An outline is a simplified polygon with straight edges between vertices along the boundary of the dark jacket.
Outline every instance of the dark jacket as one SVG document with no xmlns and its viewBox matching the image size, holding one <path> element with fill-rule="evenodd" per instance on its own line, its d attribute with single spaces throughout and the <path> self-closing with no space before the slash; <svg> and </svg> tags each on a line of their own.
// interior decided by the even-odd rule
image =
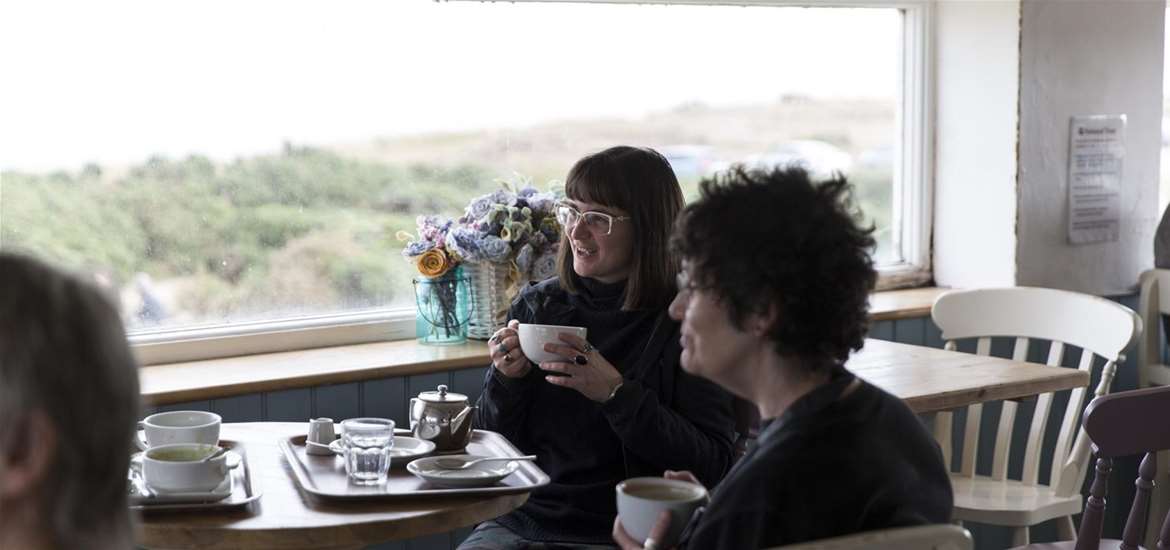
<svg viewBox="0 0 1170 550">
<path fill-rule="evenodd" d="M 721 548 L 753 549 L 779 546 L 879 529 L 949 522 L 952 514 L 953 496 L 950 481 L 937 444 L 908 407 L 899 399 L 862 380 L 848 395 L 842 393 L 857 378 L 841 368 L 829 383 L 798 399 L 784 414 L 766 424 L 756 445 L 713 492 L 710 503 L 687 529 L 692 532 L 684 546 L 696 549 Z"/>
<path fill-rule="evenodd" d="M 531 540 L 611 544 L 612 521 L 616 512 L 614 486 L 623 479 L 639 476 L 661 476 L 664 470 L 691 470 L 709 486 L 721 480 L 733 461 L 734 426 L 730 395 L 712 383 L 684 373 L 680 367 L 679 325 L 662 311 L 620 312 L 622 294 L 590 296 L 590 288 L 603 295 L 605 285 L 588 285 L 576 296 L 565 292 L 555 278 L 524 289 L 511 308 L 509 318 L 525 323 L 586 326 L 590 343 L 623 374 L 624 382 L 612 399 L 603 404 L 593 402 L 576 391 L 547 383 L 541 370 L 534 367 L 524 379 L 508 379 L 489 366 L 474 425 L 502 433 L 524 452 L 538 455 L 537 464 L 553 478 L 549 485 L 533 492 L 525 506 L 497 520 L 520 535 Z"/>
</svg>

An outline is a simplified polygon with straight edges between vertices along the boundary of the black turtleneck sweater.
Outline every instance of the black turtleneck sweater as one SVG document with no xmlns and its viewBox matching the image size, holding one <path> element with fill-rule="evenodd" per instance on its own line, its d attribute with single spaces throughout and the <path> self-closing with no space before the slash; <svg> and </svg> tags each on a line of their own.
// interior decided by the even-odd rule
<svg viewBox="0 0 1170 550">
<path fill-rule="evenodd" d="M 623 374 L 624 383 L 612 399 L 603 404 L 589 400 L 579 392 L 547 383 L 538 367 L 521 379 L 506 378 L 489 365 L 475 417 L 475 427 L 501 432 L 525 453 L 538 455 L 537 464 L 550 476 L 552 483 L 533 492 L 524 506 L 496 520 L 525 539 L 577 543 L 612 543 L 610 532 L 616 512 L 614 491 L 617 483 L 632 476 L 660 476 L 665 469 L 691 470 L 710 486 L 719 481 L 733 462 L 733 422 L 730 396 L 713 384 L 680 371 L 679 326 L 662 311 L 622 311 L 625 283 L 605 284 L 586 278 L 577 279 L 582 290 L 574 295 L 563 290 L 555 278 L 524 289 L 511 308 L 509 318 L 522 322 L 587 327 L 589 342 Z"/>
</svg>

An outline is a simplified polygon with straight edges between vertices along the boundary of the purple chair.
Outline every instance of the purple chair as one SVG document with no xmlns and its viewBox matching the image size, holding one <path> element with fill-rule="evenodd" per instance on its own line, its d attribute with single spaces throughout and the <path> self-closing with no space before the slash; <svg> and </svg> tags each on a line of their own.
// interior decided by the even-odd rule
<svg viewBox="0 0 1170 550">
<path fill-rule="evenodd" d="M 1036 550 L 1074 549 L 1079 550 L 1092 550 L 1109 548 L 1138 549 L 1146 525 L 1150 496 L 1157 467 L 1156 451 L 1170 449 L 1170 386 L 1166 386 L 1115 393 L 1095 398 L 1086 409 L 1083 425 L 1091 441 L 1097 458 L 1095 475 L 1082 519 L 1077 540 L 1056 543 L 1034 544 L 1016 548 Z M 1100 540 L 1105 503 L 1106 479 L 1112 467 L 1112 458 L 1144 453 L 1136 483 L 1137 491 L 1120 541 L 1111 539 Z M 1150 522 L 1161 526 L 1155 549 L 1170 550 L 1170 513 L 1159 522 Z"/>
</svg>

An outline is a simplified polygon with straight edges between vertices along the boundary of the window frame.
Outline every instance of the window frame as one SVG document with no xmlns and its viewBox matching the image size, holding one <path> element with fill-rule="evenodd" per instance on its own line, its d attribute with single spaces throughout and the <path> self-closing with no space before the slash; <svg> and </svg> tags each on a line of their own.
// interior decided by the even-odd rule
<svg viewBox="0 0 1170 550">
<path fill-rule="evenodd" d="M 898 69 L 901 75 L 898 88 L 899 110 L 895 121 L 901 138 L 895 149 L 893 177 L 893 245 L 898 251 L 900 262 L 879 269 L 878 290 L 920 286 L 931 281 L 933 179 L 934 47 L 934 7 L 929 0 L 790 1 L 786 0 L 500 0 L 510 2 L 772 6 L 830 8 L 892 8 L 901 11 L 901 45 Z M 201 328 L 185 328 L 137 331 L 127 337 L 141 365 L 175 363 L 244 355 L 366 343 L 414 338 L 416 312 L 410 307 L 232 324 Z"/>
</svg>

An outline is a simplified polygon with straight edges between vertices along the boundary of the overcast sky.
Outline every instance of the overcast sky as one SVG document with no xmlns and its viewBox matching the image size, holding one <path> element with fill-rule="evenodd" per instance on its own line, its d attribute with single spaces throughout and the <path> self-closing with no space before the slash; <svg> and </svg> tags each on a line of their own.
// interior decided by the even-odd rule
<svg viewBox="0 0 1170 550">
<path fill-rule="evenodd" d="M 899 21 L 896 10 L 864 10 L 625 5 L 438 3 L 427 0 L 298 1 L 293 0 L 169 1 L 7 1 L 0 9 L 0 169 L 75 169 L 85 162 L 134 163 L 156 153 L 176 157 L 194 153 L 223 158 L 278 149 L 285 139 L 300 144 L 323 144 L 421 132 L 519 126 L 567 118 L 640 115 L 695 100 L 719 106 L 773 101 L 786 92 L 822 97 L 892 97 L 896 94 Z"/>
</svg>

